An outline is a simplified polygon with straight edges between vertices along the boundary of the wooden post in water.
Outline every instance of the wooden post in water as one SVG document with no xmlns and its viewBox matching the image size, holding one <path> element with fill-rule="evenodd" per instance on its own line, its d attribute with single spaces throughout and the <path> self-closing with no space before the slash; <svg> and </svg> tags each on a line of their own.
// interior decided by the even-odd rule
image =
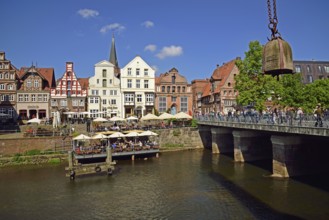
<svg viewBox="0 0 329 220">
<path fill-rule="evenodd" d="M 106 163 L 109 165 L 111 165 L 112 161 L 112 154 L 110 146 L 109 145 L 106 149 L 107 154 Z"/>
<path fill-rule="evenodd" d="M 73 152 L 72 151 L 68 151 L 68 155 L 69 169 L 72 170 L 73 168 Z"/>
</svg>

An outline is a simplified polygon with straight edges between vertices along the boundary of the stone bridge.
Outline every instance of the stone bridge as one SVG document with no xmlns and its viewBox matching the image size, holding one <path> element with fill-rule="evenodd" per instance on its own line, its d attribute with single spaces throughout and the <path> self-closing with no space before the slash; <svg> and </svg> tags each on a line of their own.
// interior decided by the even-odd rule
<svg viewBox="0 0 329 220">
<path fill-rule="evenodd" d="M 282 177 L 287 177 L 323 173 L 328 173 L 329 161 L 327 155 L 329 152 L 329 131 L 328 126 L 322 127 L 301 126 L 282 124 L 275 124 L 231 121 L 227 120 L 210 120 L 198 119 L 198 125 L 199 131 L 204 147 L 211 149 L 213 153 L 229 153 L 234 154 L 234 160 L 237 162 L 250 162 L 260 160 L 272 160 L 272 170 L 273 176 Z"/>
</svg>

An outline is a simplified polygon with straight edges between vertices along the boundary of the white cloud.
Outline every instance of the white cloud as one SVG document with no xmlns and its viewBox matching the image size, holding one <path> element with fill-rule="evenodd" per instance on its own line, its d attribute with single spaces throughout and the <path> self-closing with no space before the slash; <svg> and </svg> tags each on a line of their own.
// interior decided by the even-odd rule
<svg viewBox="0 0 329 220">
<path fill-rule="evenodd" d="M 151 21 L 146 21 L 141 24 L 141 25 L 147 28 L 150 28 L 154 26 L 154 23 Z"/>
<path fill-rule="evenodd" d="M 115 31 L 119 32 L 124 30 L 126 28 L 118 23 L 112 23 L 114 24 L 110 24 L 102 27 L 100 31 L 102 33 L 107 33 L 109 31 Z"/>
<path fill-rule="evenodd" d="M 148 51 L 153 52 L 156 50 L 157 46 L 152 44 L 148 44 L 150 45 L 145 46 L 144 51 Z"/>
<path fill-rule="evenodd" d="M 183 48 L 180 46 L 170 45 L 172 46 L 167 47 L 163 47 L 161 51 L 157 54 L 156 55 L 157 57 L 161 59 L 165 59 L 166 57 L 170 57 L 179 56 L 183 54 Z"/>
<path fill-rule="evenodd" d="M 99 12 L 95 10 L 89 9 L 80 9 L 78 12 L 78 14 L 82 16 L 84 18 L 86 18 L 95 17 L 99 15 Z"/>
</svg>

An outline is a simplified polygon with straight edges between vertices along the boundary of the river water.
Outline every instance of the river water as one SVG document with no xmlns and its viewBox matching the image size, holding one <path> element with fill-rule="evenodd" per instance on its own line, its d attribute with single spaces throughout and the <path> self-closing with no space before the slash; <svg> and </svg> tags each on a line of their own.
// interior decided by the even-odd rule
<svg viewBox="0 0 329 220">
<path fill-rule="evenodd" d="M 95 176 L 79 177 L 72 181 L 65 177 L 64 165 L 55 165 L 5 168 L 0 169 L 0 219 L 103 219 L 329 219 L 329 193 L 326 180 L 312 179 L 278 179 L 268 178 L 271 172 L 254 164 L 234 163 L 232 157 L 221 155 L 212 155 L 209 150 L 195 150 L 178 152 L 162 153 L 159 158 L 149 158 L 148 160 L 118 161 L 115 171 L 112 176 L 100 175 Z"/>
</svg>

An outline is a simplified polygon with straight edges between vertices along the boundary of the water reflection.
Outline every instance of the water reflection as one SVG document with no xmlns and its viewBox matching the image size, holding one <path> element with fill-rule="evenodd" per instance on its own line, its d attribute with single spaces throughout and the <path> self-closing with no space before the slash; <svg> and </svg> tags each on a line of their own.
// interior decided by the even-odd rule
<svg viewBox="0 0 329 220">
<path fill-rule="evenodd" d="M 0 169 L 0 219 L 162 219 L 292 219 L 296 218 L 311 219 L 324 219 L 328 217 L 327 205 L 329 201 L 328 192 L 292 179 L 278 179 L 268 178 L 270 171 L 251 164 L 234 163 L 233 158 L 223 155 L 212 155 L 210 151 L 194 151 L 176 152 L 161 154 L 160 158 L 153 158 L 148 160 L 124 161 L 119 161 L 116 172 L 111 176 L 102 175 L 78 178 L 74 181 L 65 178 L 64 165 L 59 166 L 37 167 L 20 167 Z"/>
</svg>

